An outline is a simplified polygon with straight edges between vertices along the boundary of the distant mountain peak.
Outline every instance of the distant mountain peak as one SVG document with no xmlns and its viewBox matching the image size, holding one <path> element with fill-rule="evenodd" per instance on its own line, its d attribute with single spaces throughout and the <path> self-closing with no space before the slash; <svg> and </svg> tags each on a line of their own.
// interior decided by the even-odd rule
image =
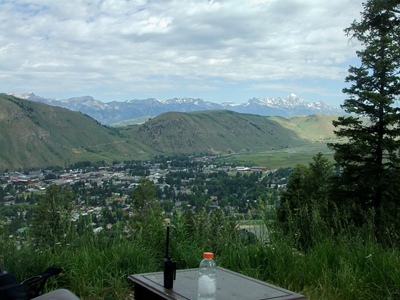
<svg viewBox="0 0 400 300">
<path fill-rule="evenodd" d="M 162 102 L 162 101 L 156 98 L 148 98 L 146 99 L 133 99 L 127 100 L 124 102 L 128 103 L 141 102 Z"/>
<path fill-rule="evenodd" d="M 20 94 L 17 94 L 13 92 L 9 92 L 9 93 L 6 94 L 9 95 L 19 98 L 29 100 L 29 98 L 38 97 L 32 92 Z"/>
<path fill-rule="evenodd" d="M 200 98 L 182 97 L 175 97 L 175 98 L 164 101 L 164 103 L 169 104 L 193 104 L 204 103 L 204 100 Z"/>
<path fill-rule="evenodd" d="M 225 109 L 241 113 L 247 113 L 265 116 L 276 116 L 289 117 L 297 115 L 308 115 L 317 113 L 328 114 L 344 114 L 344 111 L 339 107 L 326 105 L 322 100 L 314 103 L 308 102 L 292 93 L 284 98 L 278 97 L 274 98 L 270 97 L 262 98 L 253 97 L 244 103 L 225 102 L 221 104 L 205 101 L 201 98 L 183 97 L 177 97 L 163 101 L 156 98 L 138 99 L 127 100 L 122 102 L 114 101 L 105 103 L 95 99 L 90 96 L 76 97 L 59 100 L 46 98 L 38 96 L 32 92 L 24 94 L 18 95 L 14 93 L 8 93 L 20 98 L 40 102 L 56 106 L 60 106 L 75 111 L 79 111 L 88 115 L 102 123 L 107 125 L 145 116 L 155 116 L 170 111 L 185 112 L 211 110 Z"/>
</svg>

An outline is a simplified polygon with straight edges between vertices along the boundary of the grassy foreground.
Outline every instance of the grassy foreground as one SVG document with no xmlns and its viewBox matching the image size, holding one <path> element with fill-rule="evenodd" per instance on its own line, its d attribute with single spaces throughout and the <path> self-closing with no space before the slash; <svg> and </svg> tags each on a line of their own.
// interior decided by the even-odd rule
<svg viewBox="0 0 400 300">
<path fill-rule="evenodd" d="M 171 257 L 178 262 L 178 269 L 197 268 L 204 251 L 211 251 L 215 253 L 217 265 L 305 295 L 310 299 L 398 299 L 400 288 L 400 254 L 397 248 L 379 246 L 367 233 L 347 234 L 345 229 L 342 234 L 328 235 L 315 241 L 314 246 L 306 251 L 300 251 L 295 238 L 283 235 L 272 222 L 265 220 L 265 228 L 269 231 L 268 240 L 255 240 L 240 233 L 237 222 L 221 212 L 208 215 L 203 211 L 196 214 L 177 214 L 171 218 Z M 132 286 L 127 280 L 129 274 L 161 271 L 164 256 L 165 226 L 162 215 L 151 214 L 143 223 L 136 222 L 130 226 L 130 232 L 126 233 L 121 229 L 94 235 L 88 232 L 82 236 L 77 236 L 71 243 L 52 248 L 36 248 L 32 242 L 26 242 L 18 246 L 13 239 L 4 238 L 0 246 L 0 257 L 4 268 L 21 280 L 41 272 L 49 266 L 60 266 L 65 270 L 56 278 L 48 282 L 47 289 L 68 288 L 82 299 L 126 299 L 132 291 Z"/>
</svg>

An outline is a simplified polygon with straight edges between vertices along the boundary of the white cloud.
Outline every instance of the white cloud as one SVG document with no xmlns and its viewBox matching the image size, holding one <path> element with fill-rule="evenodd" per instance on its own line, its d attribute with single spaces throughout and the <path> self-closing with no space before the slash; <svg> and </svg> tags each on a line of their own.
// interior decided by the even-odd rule
<svg viewBox="0 0 400 300">
<path fill-rule="evenodd" d="M 355 49 L 348 46 L 343 30 L 354 18 L 358 18 L 362 0 L 339 0 L 326 2 L 321 0 L 212 1 L 166 0 L 142 1 L 116 0 L 88 1 L 74 0 L 64 1 L 42 0 L 5 0 L 0 3 L 0 44 L 0 65 L 3 73 L 0 85 L 3 92 L 31 90 L 39 94 L 57 92 L 66 96 L 71 92 L 85 94 L 94 93 L 98 96 L 113 94 L 121 94 L 132 98 L 152 90 L 155 94 L 162 95 L 163 91 L 176 92 L 176 97 L 191 90 L 196 98 L 196 91 L 219 89 L 215 79 L 231 84 L 254 81 L 247 86 L 259 85 L 269 80 L 288 80 L 321 78 L 344 81 L 344 76 L 348 63 L 355 55 Z M 316 91 L 324 88 L 316 87 Z"/>
</svg>

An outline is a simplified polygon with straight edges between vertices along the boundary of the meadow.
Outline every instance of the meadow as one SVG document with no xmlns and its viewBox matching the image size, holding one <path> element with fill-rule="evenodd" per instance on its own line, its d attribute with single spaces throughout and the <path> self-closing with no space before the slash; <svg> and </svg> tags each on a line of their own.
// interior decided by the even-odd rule
<svg viewBox="0 0 400 300">
<path fill-rule="evenodd" d="M 292 167 L 298 164 L 303 164 L 305 165 L 311 162 L 313 157 L 318 153 L 323 153 L 326 158 L 333 162 L 333 151 L 329 149 L 326 142 L 314 142 L 295 147 L 275 149 L 271 149 L 262 151 L 255 151 L 248 153 L 243 153 L 228 155 L 223 155 L 216 161 L 223 161 L 229 164 L 233 164 L 248 166 L 264 166 L 273 169 Z"/>
</svg>

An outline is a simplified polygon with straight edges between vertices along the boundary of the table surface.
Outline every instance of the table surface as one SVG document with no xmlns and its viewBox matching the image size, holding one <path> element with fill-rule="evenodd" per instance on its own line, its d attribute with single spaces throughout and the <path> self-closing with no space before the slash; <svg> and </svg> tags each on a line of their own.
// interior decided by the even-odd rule
<svg viewBox="0 0 400 300">
<path fill-rule="evenodd" d="M 281 300 L 285 299 L 298 300 L 307 298 L 302 295 L 292 292 L 253 278 L 223 268 L 217 267 L 217 294 L 216 298 L 219 300 L 230 299 L 267 300 L 268 299 Z M 163 287 L 163 272 L 129 275 L 128 279 L 137 285 L 156 294 L 162 299 L 197 299 L 198 275 L 198 269 L 188 269 L 186 270 L 178 270 L 176 273 L 176 278 L 172 289 L 167 289 Z"/>
</svg>

